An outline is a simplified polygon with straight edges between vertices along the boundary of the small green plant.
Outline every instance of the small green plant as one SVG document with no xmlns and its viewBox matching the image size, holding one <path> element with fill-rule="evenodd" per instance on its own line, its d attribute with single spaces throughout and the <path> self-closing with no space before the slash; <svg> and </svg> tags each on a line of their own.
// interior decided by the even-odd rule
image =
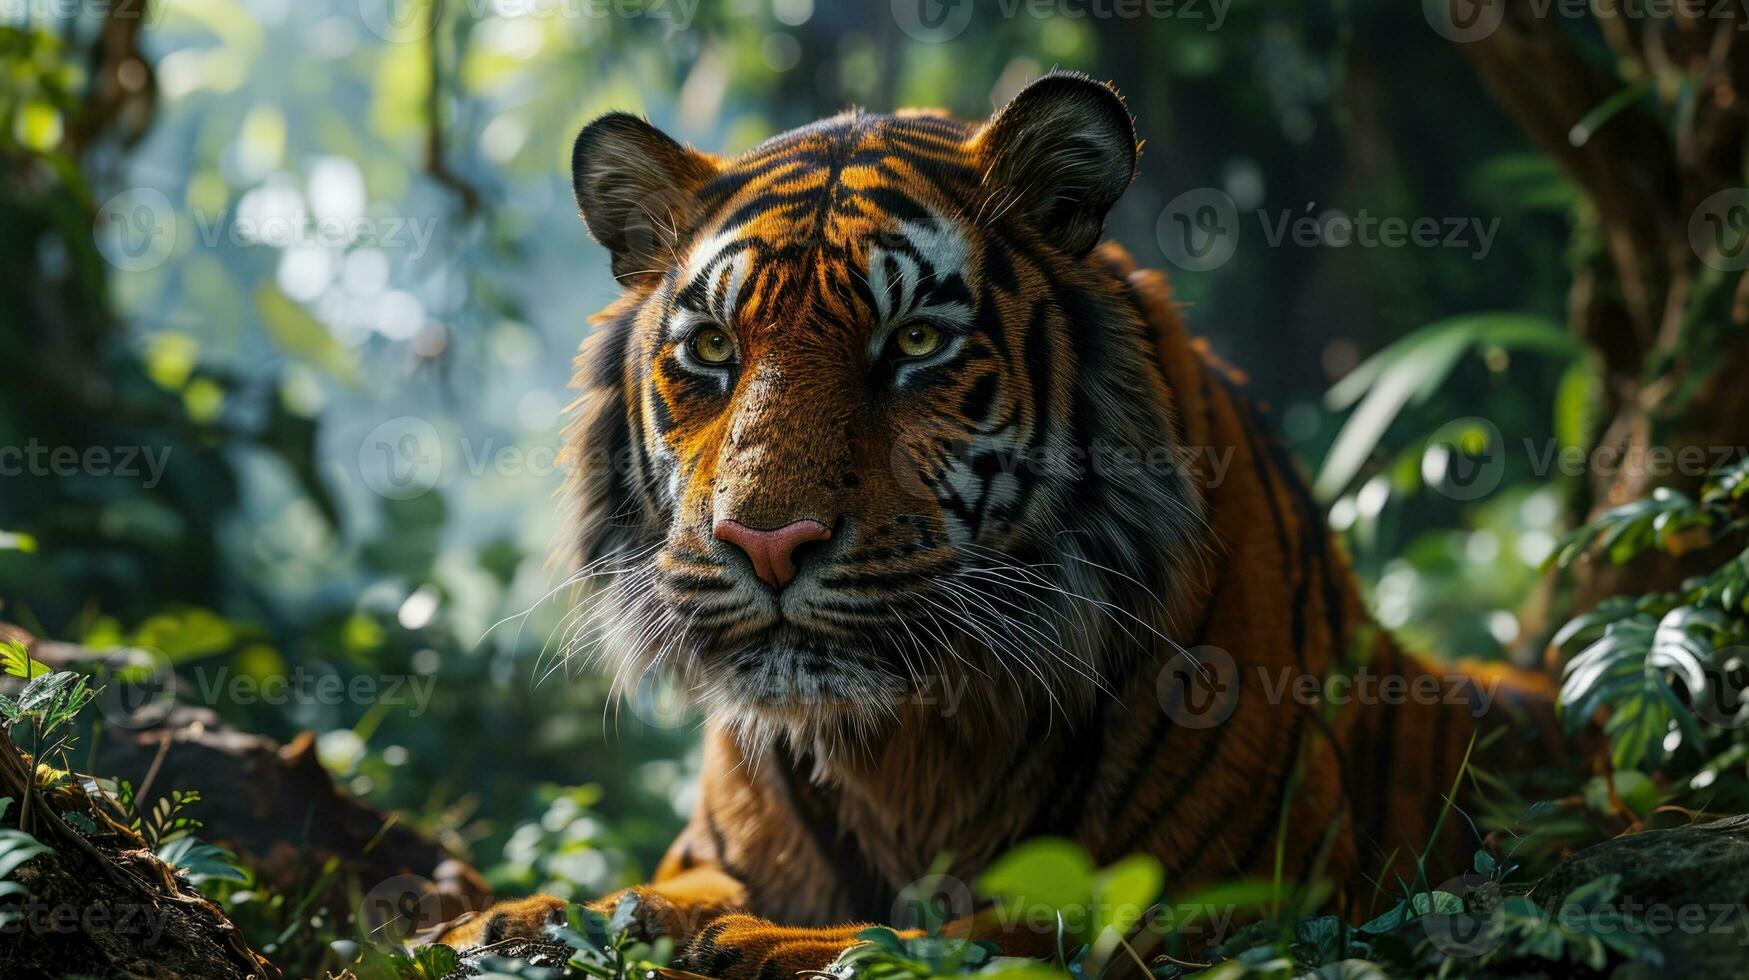
<svg viewBox="0 0 1749 980">
<path fill-rule="evenodd" d="M 25 831 L 15 828 L 0 828 L 0 898 L 28 895 L 24 885 L 16 881 L 5 880 L 24 863 L 42 854 L 49 853 L 52 849 Z M 20 914 L 16 909 L 0 908 L 0 929 L 19 921 Z M 0 798 L 0 820 L 4 819 L 6 812 L 14 802 L 13 797 Z"/>
<path fill-rule="evenodd" d="M 75 720 L 95 695 L 85 676 L 73 671 L 57 671 L 30 657 L 21 643 L 0 643 L 0 672 L 27 680 L 17 699 L 0 694 L 0 723 L 9 732 L 22 723 L 30 728 L 30 753 L 37 774 L 27 792 L 69 782 L 74 778 L 68 756 L 77 743 Z M 141 836 L 162 861 L 188 872 L 193 883 L 209 880 L 242 880 L 246 877 L 229 851 L 197 840 L 192 836 L 202 823 L 188 811 L 200 801 L 199 792 L 175 790 L 144 812 L 137 808 L 132 785 L 125 780 L 86 778 L 79 782 L 87 793 L 114 806 L 125 825 Z M 60 815 L 74 829 L 87 835 L 100 831 L 90 816 L 71 810 Z M 20 818 L 30 811 L 28 794 Z"/>
<path fill-rule="evenodd" d="M 30 756 L 36 775 L 28 781 L 20 815 L 20 830 L 29 830 L 28 821 L 34 811 L 30 804 L 39 782 L 55 785 L 67 779 L 70 767 L 66 757 L 74 742 L 72 723 L 93 695 L 84 676 L 71 672 L 57 672 L 31 657 L 21 643 L 9 641 L 0 644 L 0 673 L 24 679 L 26 683 L 16 700 L 0 694 L 0 725 L 10 734 L 17 725 L 27 725 L 30 731 Z"/>
<path fill-rule="evenodd" d="M 1055 964 L 1003 956 L 994 943 L 948 940 L 938 935 L 902 936 L 890 928 L 876 927 L 858 933 L 861 943 L 846 950 L 824 974 L 833 977 L 854 977 L 860 980 L 905 980 L 973 973 L 986 976 L 998 975 L 1013 980 L 1047 980 L 1066 976 Z"/>
<path fill-rule="evenodd" d="M 352 974 L 362 980 L 441 980 L 456 971 L 460 964 L 460 956 L 453 948 L 439 943 L 413 949 L 367 949 L 362 958 L 350 968 Z"/>
<path fill-rule="evenodd" d="M 1536 959 L 1582 967 L 1602 973 L 1614 958 L 1656 967 L 1663 965 L 1663 955 L 1647 934 L 1649 930 L 1614 905 L 1621 876 L 1612 874 L 1595 879 L 1575 889 L 1552 915 L 1523 895 L 1505 896 L 1493 912 L 1491 926 L 1500 942 L 1476 958 L 1477 967 L 1517 960 Z"/>
<path fill-rule="evenodd" d="M 651 945 L 633 938 L 631 932 L 638 908 L 637 895 L 627 892 L 610 917 L 578 904 L 568 905 L 566 923 L 548 928 L 552 948 L 568 950 L 562 959 L 556 953 L 537 960 L 489 951 L 468 961 L 468 967 L 485 980 L 646 980 L 670 962 L 673 942 L 664 938 Z M 361 980 L 440 980 L 458 969 L 462 957 L 451 946 L 435 943 L 415 948 L 401 948 L 367 944 L 350 970 Z"/>
<path fill-rule="evenodd" d="M 1749 704 L 1740 699 L 1749 677 L 1744 664 L 1749 650 L 1749 548 L 1745 548 L 1709 572 L 1687 580 L 1677 591 L 1608 599 L 1569 622 L 1554 636 L 1553 645 L 1570 656 L 1563 672 L 1560 707 L 1569 732 L 1576 731 L 1603 712 L 1615 769 L 1658 769 L 1681 749 L 1703 754 L 1716 746 L 1721 731 L 1741 732 L 1749 718 Z M 1654 547 L 1676 555 L 1741 537 L 1749 527 L 1749 459 L 1720 471 L 1704 486 L 1698 500 L 1674 490 L 1660 489 L 1650 498 L 1619 507 L 1571 534 L 1549 561 L 1562 568 L 1593 549 L 1619 565 Z"/>
</svg>

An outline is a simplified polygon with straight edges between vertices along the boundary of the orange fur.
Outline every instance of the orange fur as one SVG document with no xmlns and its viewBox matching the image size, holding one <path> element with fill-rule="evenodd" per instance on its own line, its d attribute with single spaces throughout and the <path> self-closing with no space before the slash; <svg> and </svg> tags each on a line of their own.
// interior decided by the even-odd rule
<svg viewBox="0 0 1749 980">
<path fill-rule="evenodd" d="M 623 670 L 640 673 L 658 662 L 703 696 L 709 713 L 699 807 L 645 887 L 646 929 L 676 938 L 682 967 L 727 977 L 789 975 L 828 964 L 866 923 L 900 917 L 900 892 L 948 855 L 947 875 L 968 883 L 1014 842 L 1046 833 L 1074 839 L 1103 865 L 1137 851 L 1159 858 L 1173 896 L 1234 875 L 1335 882 L 1339 906 L 1355 912 L 1377 882 L 1412 872 L 1496 684 L 1508 683 L 1526 703 L 1546 703 L 1547 691 L 1499 672 L 1440 671 L 1405 653 L 1370 620 L 1343 552 L 1287 453 L 1241 389 L 1242 378 L 1187 332 L 1164 276 L 1091 239 L 1133 168 L 1136 141 L 1114 93 L 1085 79 L 1053 74 L 979 128 L 934 115 L 846 116 L 783 137 L 732 162 L 688 153 L 638 122 L 612 116 L 579 137 L 578 173 L 662 192 L 663 235 L 640 246 L 619 226 L 630 194 L 578 184 L 584 217 L 629 275 L 627 296 L 603 315 L 579 362 L 572 487 L 583 564 L 634 554 L 654 572 L 647 590 L 609 595 L 611 621 L 650 624 L 605 633 Z M 792 650 L 785 625 L 696 627 L 725 607 L 713 595 L 760 595 L 709 531 L 723 517 L 767 528 L 805 516 L 837 529 L 801 593 L 908 611 L 848 629 L 826 617 Z M 976 573 L 1009 614 L 943 633 L 937 671 L 972 681 L 961 711 L 922 698 L 909 646 L 881 647 L 882 637 L 929 632 L 931 591 L 990 552 L 1057 559 Z M 1172 466 L 1132 474 L 994 475 L 951 458 L 964 442 L 999 463 L 1007 445 L 1073 445 L 1085 432 L 1124 449 L 1179 449 Z M 928 287 L 951 291 L 965 351 L 919 380 L 871 355 L 891 307 Z M 733 368 L 688 366 L 679 306 L 691 275 L 697 312 L 735 338 Z M 1230 718 L 1206 727 L 1176 699 L 1196 668 L 1229 665 Z M 983 911 L 951 928 L 1031 953 L 1049 949 L 1033 929 Z M 553 906 L 534 899 L 488 916 L 457 941 L 538 929 Z M 988 581 L 1076 563 L 1037 596 Z M 1398 698 L 1337 698 L 1371 672 L 1403 687 Z M 1471 846 L 1461 820 L 1448 821 L 1434 864 Z M 986 493 L 977 507 L 944 489 L 953 479 Z M 899 256 L 928 273 L 898 287 Z"/>
</svg>

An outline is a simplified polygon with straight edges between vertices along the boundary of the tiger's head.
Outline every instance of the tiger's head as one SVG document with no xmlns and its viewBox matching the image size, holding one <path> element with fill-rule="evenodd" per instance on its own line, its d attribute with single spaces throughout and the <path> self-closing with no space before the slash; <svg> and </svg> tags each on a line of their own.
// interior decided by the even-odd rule
<svg viewBox="0 0 1749 980">
<path fill-rule="evenodd" d="M 847 113 L 775 137 L 739 157 L 719 158 L 683 147 L 639 118 L 613 113 L 588 124 L 573 146 L 573 190 L 590 234 L 608 249 L 624 296 L 601 315 L 577 362 L 581 398 L 569 438 L 581 579 L 605 582 L 579 614 L 567 647 L 593 646 L 616 662 L 622 683 L 664 672 L 738 732 L 871 738 L 934 685 L 949 684 L 1001 708 L 1083 705 L 1153 627 L 1150 609 L 1197 544 L 1202 501 L 1175 457 L 1170 401 L 1145 325 L 1095 251 L 1107 213 L 1132 180 L 1139 150 L 1130 115 L 1111 88 L 1075 74 L 1051 73 L 980 125 L 932 112 Z"/>
</svg>

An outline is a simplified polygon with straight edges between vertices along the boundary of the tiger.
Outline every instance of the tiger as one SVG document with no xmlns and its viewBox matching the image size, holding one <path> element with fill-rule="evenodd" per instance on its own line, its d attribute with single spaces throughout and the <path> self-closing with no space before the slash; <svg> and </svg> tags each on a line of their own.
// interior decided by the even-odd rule
<svg viewBox="0 0 1749 980">
<path fill-rule="evenodd" d="M 580 348 L 566 449 L 575 577 L 590 597 L 569 646 L 599 650 L 623 692 L 659 675 L 693 696 L 705 720 L 698 806 L 635 903 L 636 932 L 673 939 L 678 969 L 727 978 L 791 976 L 830 965 L 869 923 L 897 923 L 917 881 L 971 882 L 1016 842 L 1049 835 L 1075 841 L 1101 866 L 1137 852 L 1158 858 L 1173 894 L 1237 876 L 1332 882 L 1345 911 L 1425 857 L 1493 691 L 1545 698 L 1548 684 L 1534 675 L 1442 670 L 1408 653 L 1371 618 L 1342 547 L 1240 372 L 1189 333 L 1166 278 L 1102 238 L 1108 214 L 1135 177 L 1142 145 L 1116 88 L 1076 72 L 1051 71 L 976 125 L 935 110 L 846 111 L 725 158 L 684 146 L 633 114 L 602 115 L 576 136 L 571 163 L 575 202 L 622 289 Z M 450 929 L 445 941 L 471 947 L 536 935 L 563 916 L 564 902 L 540 896 L 498 904 Z M 994 938 L 1007 951 L 1042 956 L 1051 942 L 972 903 L 947 931 Z M 1331 681 L 1381 677 L 1380 696 L 1337 698 Z"/>
</svg>

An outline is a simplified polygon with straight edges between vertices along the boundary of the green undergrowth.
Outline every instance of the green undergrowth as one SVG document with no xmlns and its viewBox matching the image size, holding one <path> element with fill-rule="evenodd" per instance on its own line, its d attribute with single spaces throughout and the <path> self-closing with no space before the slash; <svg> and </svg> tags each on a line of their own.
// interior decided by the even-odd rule
<svg viewBox="0 0 1749 980">
<path fill-rule="evenodd" d="M 1532 900 L 1534 881 L 1566 853 L 1627 831 L 1669 826 L 1746 809 L 1749 709 L 1743 701 L 1749 622 L 1749 463 L 1720 472 L 1694 498 L 1668 490 L 1610 513 L 1571 534 L 1549 561 L 1555 571 L 1579 560 L 1626 562 L 1648 551 L 1719 554 L 1718 564 L 1672 591 L 1605 601 L 1566 625 L 1553 641 L 1564 656 L 1560 713 L 1577 746 L 1595 729 L 1602 737 L 1597 775 L 1567 777 L 1561 792 L 1530 800 L 1498 775 L 1467 769 L 1448 797 L 1482 800 L 1466 810 L 1449 804 L 1439 823 L 1461 821 L 1486 844 L 1462 870 L 1417 864 L 1413 879 L 1380 878 L 1363 921 L 1332 914 L 1328 882 L 1237 879 L 1190 892 L 1178 888 L 1152 857 L 1132 856 L 1102 868 L 1069 840 L 1024 841 L 966 886 L 981 914 L 1042 921 L 1055 938 L 1053 955 L 1040 960 L 1006 956 L 997 944 L 949 938 L 942 929 L 958 909 L 924 896 L 913 904 L 921 936 L 873 927 L 824 972 L 836 977 L 881 980 L 965 975 L 1091 980 L 1148 973 L 1159 978 L 1602 975 L 1627 962 L 1657 970 L 1666 955 L 1619 903 L 1624 882 L 1609 874 L 1572 889 L 1555 904 Z M 142 801 L 128 783 L 77 772 L 75 761 L 94 690 L 87 676 L 46 668 L 17 644 L 0 644 L 0 668 L 23 681 L 18 694 L 0 698 L 0 724 L 37 763 L 32 793 L 85 793 L 234 917 L 254 947 L 308 975 L 400 980 L 470 975 L 538 980 L 628 980 L 675 969 L 673 944 L 637 942 L 628 930 L 637 910 L 631 898 L 606 917 L 576 904 L 537 956 L 464 954 L 441 945 L 407 946 L 384 940 L 330 902 L 335 889 L 357 888 L 327 866 L 296 894 L 272 894 L 228 854 L 199 840 L 199 796 L 185 792 Z M 27 894 L 13 873 L 45 851 L 42 835 L 8 821 L 0 808 L 0 927 L 14 920 Z M 593 795 L 554 796 L 543 831 L 524 842 L 535 850 L 562 848 L 571 828 L 590 825 Z M 64 818 L 79 833 L 96 833 L 88 818 L 69 812 Z"/>
</svg>

